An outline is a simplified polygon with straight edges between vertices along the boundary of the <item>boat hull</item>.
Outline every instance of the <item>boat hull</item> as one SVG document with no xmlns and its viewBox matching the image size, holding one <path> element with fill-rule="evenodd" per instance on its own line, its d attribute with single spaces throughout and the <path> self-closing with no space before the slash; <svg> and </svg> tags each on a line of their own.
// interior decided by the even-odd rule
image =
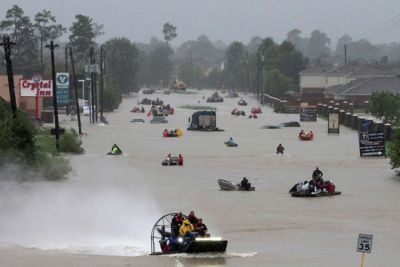
<svg viewBox="0 0 400 267">
<path fill-rule="evenodd" d="M 306 192 L 292 192 L 291 195 L 293 197 L 301 197 L 305 198 L 314 197 L 312 198 L 319 197 L 323 197 L 339 195 L 342 193 L 339 191 L 335 191 L 337 192 L 329 193 L 322 193 L 314 194 Z"/>
</svg>

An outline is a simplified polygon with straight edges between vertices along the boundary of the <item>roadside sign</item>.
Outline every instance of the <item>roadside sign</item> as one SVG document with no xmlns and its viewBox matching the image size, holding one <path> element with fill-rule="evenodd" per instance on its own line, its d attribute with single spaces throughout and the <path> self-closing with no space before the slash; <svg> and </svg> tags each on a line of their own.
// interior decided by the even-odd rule
<svg viewBox="0 0 400 267">
<path fill-rule="evenodd" d="M 385 152 L 385 145 L 384 134 L 383 130 L 378 132 L 359 132 L 359 145 L 360 155 L 361 157 L 370 156 L 384 156 Z"/>
<path fill-rule="evenodd" d="M 339 134 L 340 127 L 339 118 L 339 113 L 335 112 L 333 113 L 329 113 L 328 116 L 328 134 L 332 133 L 337 134 Z"/>
<path fill-rule="evenodd" d="M 360 233 L 358 238 L 357 251 L 357 252 L 366 253 L 371 253 L 372 247 L 373 235 L 366 234 L 362 234 Z"/>
<path fill-rule="evenodd" d="M 57 103 L 63 105 L 68 104 L 69 102 L 69 94 L 70 96 L 69 89 L 69 73 L 57 73 L 56 76 L 56 85 L 57 91 L 56 89 L 57 99 Z"/>
</svg>

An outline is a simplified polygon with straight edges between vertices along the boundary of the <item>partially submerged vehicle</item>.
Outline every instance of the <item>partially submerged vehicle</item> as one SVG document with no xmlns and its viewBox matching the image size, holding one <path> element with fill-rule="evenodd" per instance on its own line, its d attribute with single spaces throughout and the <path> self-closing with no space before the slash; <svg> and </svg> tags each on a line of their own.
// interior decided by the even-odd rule
<svg viewBox="0 0 400 267">
<path fill-rule="evenodd" d="M 301 126 L 299 122 L 295 121 L 291 121 L 289 122 L 285 122 L 280 124 L 284 127 L 299 127 Z"/>
<path fill-rule="evenodd" d="M 148 98 L 143 98 L 141 102 L 139 102 L 139 104 L 144 105 L 151 105 L 152 104 L 152 100 Z"/>
<path fill-rule="evenodd" d="M 203 111 L 200 111 L 194 112 L 189 120 L 189 126 L 186 130 L 207 131 L 223 131 L 223 130 L 216 127 L 216 112 L 213 110 L 207 110 Z"/>
<path fill-rule="evenodd" d="M 131 123 L 138 123 L 139 122 L 143 123 L 146 121 L 144 119 L 140 118 L 135 118 L 131 120 Z"/>
<path fill-rule="evenodd" d="M 221 253 L 225 252 L 227 247 L 228 241 L 218 237 L 201 237 L 187 238 L 176 236 L 174 236 L 171 225 L 174 217 L 177 213 L 170 213 L 163 216 L 157 220 L 152 229 L 151 234 L 151 255 L 175 254 L 178 253 Z M 188 216 L 184 215 L 182 216 L 186 219 Z"/>
<path fill-rule="evenodd" d="M 209 98 L 208 97 L 206 102 L 208 103 L 212 103 L 223 102 L 223 97 L 222 97 L 217 93 L 219 92 L 214 92 Z"/>
<path fill-rule="evenodd" d="M 146 88 L 148 89 L 143 89 L 142 93 L 145 94 L 151 94 L 155 93 L 155 90 L 154 89 Z"/>
<path fill-rule="evenodd" d="M 155 124 L 166 123 L 169 121 L 164 117 L 166 116 L 162 115 L 158 116 L 154 115 L 150 122 L 150 123 Z"/>
<path fill-rule="evenodd" d="M 246 115 L 245 111 L 241 110 L 239 110 L 236 108 L 234 108 L 231 112 L 232 115 L 239 116 L 246 116 Z"/>
<path fill-rule="evenodd" d="M 221 190 L 234 191 L 255 191 L 255 187 L 245 188 L 244 188 L 239 184 L 234 184 L 233 182 L 223 179 L 218 179 L 218 183 L 220 187 Z"/>
<path fill-rule="evenodd" d="M 279 124 L 277 125 L 267 125 L 260 127 L 263 129 L 280 129 L 283 127 Z"/>
</svg>

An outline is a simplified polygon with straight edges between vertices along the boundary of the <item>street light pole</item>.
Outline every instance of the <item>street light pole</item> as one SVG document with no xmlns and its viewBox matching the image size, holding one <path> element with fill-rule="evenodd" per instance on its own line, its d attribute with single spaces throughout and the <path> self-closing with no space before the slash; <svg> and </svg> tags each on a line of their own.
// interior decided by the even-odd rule
<svg viewBox="0 0 400 267">
<path fill-rule="evenodd" d="M 82 83 L 82 99 L 85 100 L 85 80 L 84 79 L 81 79 L 77 81 Z"/>
<path fill-rule="evenodd" d="M 264 64 L 265 58 L 263 54 L 261 55 L 262 69 L 261 77 L 262 91 L 261 100 L 261 104 L 264 104 Z"/>
</svg>

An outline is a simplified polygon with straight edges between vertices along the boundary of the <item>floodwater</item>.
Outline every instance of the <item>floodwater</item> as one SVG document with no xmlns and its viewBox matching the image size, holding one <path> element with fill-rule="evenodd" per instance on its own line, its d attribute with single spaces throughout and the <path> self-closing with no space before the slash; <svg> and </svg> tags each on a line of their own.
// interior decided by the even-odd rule
<svg viewBox="0 0 400 267">
<path fill-rule="evenodd" d="M 82 138 L 86 154 L 70 157 L 73 170 L 68 181 L 61 182 L 41 182 L 17 184 L 2 182 L 0 186 L 0 213 L 0 263 L 13 266 L 233 266 L 358 266 L 361 254 L 356 252 L 358 233 L 374 234 L 372 253 L 365 256 L 364 266 L 399 266 L 400 234 L 400 180 L 394 174 L 385 158 L 359 158 L 357 133 L 345 127 L 341 128 L 340 135 L 327 135 L 327 121 L 302 123 L 302 129 L 314 131 L 316 138 L 307 142 L 296 139 L 300 128 L 260 129 L 264 125 L 299 120 L 299 115 L 274 114 L 267 106 L 257 120 L 233 116 L 229 112 L 235 107 L 248 111 L 257 103 L 248 96 L 243 96 L 250 104 L 246 107 L 238 107 L 236 99 L 225 99 L 224 103 L 211 104 L 217 108 L 217 125 L 225 132 L 206 132 L 184 131 L 182 138 L 162 138 L 162 129 L 187 128 L 188 117 L 195 111 L 178 107 L 182 105 L 206 104 L 203 96 L 209 96 L 213 91 L 201 91 L 194 94 L 152 94 L 151 98 L 158 97 L 175 108 L 175 115 L 168 117 L 168 124 L 152 125 L 145 114 L 135 114 L 128 112 L 143 95 L 126 98 L 118 110 L 107 115 L 110 125 L 89 125 L 88 116 L 84 118 L 84 132 L 88 134 Z M 226 254 L 211 254 L 163 256 L 150 256 L 150 231 L 156 220 L 164 214 L 181 211 L 187 214 L 191 209 L 204 220 L 212 235 L 229 240 Z M 324 172 L 324 178 L 334 180 L 337 190 L 344 192 L 341 196 L 313 199 L 301 199 L 291 198 L 288 191 L 292 185 L 301 180 L 309 179 L 316 165 Z M 222 178 L 238 182 L 245 175 L 256 188 L 256 192 L 226 192 L 218 189 L 217 179 Z M 160 163 L 168 153 L 182 153 L 185 161 L 183 167 L 163 167 Z M 105 155 L 114 143 L 118 144 L 125 154 L 118 157 Z M 224 143 L 231 135 L 239 145 L 236 149 L 225 147 Z M 285 148 L 286 156 L 274 156 L 275 149 L 280 142 Z M 131 118 L 145 118 L 145 123 L 130 123 Z M 63 126 L 70 127 L 76 123 L 64 118 Z"/>
</svg>

